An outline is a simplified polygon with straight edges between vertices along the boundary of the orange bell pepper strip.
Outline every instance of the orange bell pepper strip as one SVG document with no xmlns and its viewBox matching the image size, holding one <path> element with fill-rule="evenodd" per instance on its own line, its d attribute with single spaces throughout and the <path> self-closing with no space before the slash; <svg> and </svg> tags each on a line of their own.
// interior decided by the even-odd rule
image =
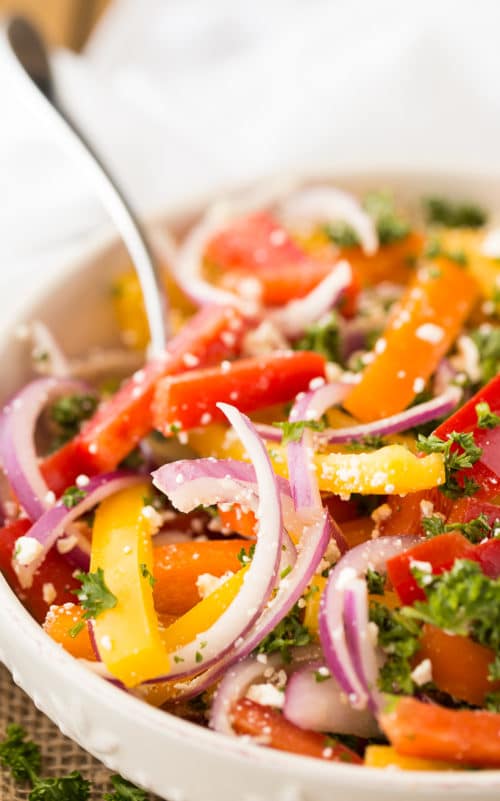
<svg viewBox="0 0 500 801">
<path fill-rule="evenodd" d="M 422 524 L 422 517 L 426 516 L 422 510 L 425 509 L 425 502 L 432 504 L 432 514 L 443 514 L 446 518 L 452 507 L 453 501 L 436 488 L 415 492 L 410 492 L 405 497 L 395 496 L 387 497 L 388 514 L 378 525 L 378 529 L 383 536 L 397 536 L 423 533 Z"/>
<path fill-rule="evenodd" d="M 224 533 L 229 533 L 233 532 L 249 538 L 256 538 L 258 520 L 253 511 L 249 509 L 244 511 L 238 503 L 228 507 L 224 504 L 223 508 L 219 507 L 218 512 Z"/>
<path fill-rule="evenodd" d="M 197 578 L 205 573 L 220 577 L 229 572 L 237 572 L 243 566 L 237 555 L 243 551 L 248 552 L 251 544 L 243 540 L 231 540 L 192 541 L 173 543 L 155 547 L 153 551 L 153 574 L 156 580 L 153 591 L 154 602 L 157 612 L 178 616 L 183 615 L 200 601 L 200 595 L 197 586 Z"/>
<path fill-rule="evenodd" d="M 152 404 L 156 384 L 164 376 L 183 372 L 197 365 L 210 364 L 233 356 L 238 353 L 242 338 L 248 324 L 235 309 L 229 307 L 209 306 L 199 311 L 167 345 L 165 358 L 152 362 L 125 382 L 115 395 L 100 406 L 93 417 L 85 423 L 79 435 L 53 454 L 44 459 L 41 466 L 42 472 L 50 488 L 57 494 L 74 483 L 77 475 L 82 474 L 92 475 L 113 470 L 121 461 L 153 427 Z"/>
<path fill-rule="evenodd" d="M 405 237 L 395 242 L 379 246 L 378 250 L 373 255 L 366 255 L 360 247 L 344 248 L 340 249 L 340 257 L 345 259 L 350 263 L 355 276 L 363 288 L 376 285 L 383 281 L 389 281 L 400 284 L 407 284 L 413 276 L 415 262 L 421 254 L 423 248 L 424 238 L 419 232 L 411 232 Z"/>
<path fill-rule="evenodd" d="M 375 527 L 374 521 L 368 517 L 361 517 L 353 520 L 347 521 L 341 524 L 340 527 L 349 547 L 352 548 L 371 539 L 372 534 Z"/>
<path fill-rule="evenodd" d="M 346 410 L 364 423 L 402 412 L 422 389 L 457 336 L 477 297 L 476 281 L 457 264 L 444 258 L 440 258 L 420 269 L 408 287 L 375 350 L 374 360 L 366 367 L 358 384 L 354 386 L 344 402 Z"/>
<path fill-rule="evenodd" d="M 307 390 L 311 379 L 324 376 L 326 363 L 324 357 L 316 353 L 307 351 L 279 351 L 262 357 L 243 359 L 233 362 L 223 362 L 220 366 L 210 367 L 163 379 L 158 383 L 153 404 L 154 426 L 165 435 L 182 430 L 187 430 L 208 424 L 214 421 L 224 421 L 224 415 L 217 407 L 218 402 L 235 403 L 240 411 L 248 412 L 278 403 L 290 401 L 301 391 Z"/>
<path fill-rule="evenodd" d="M 278 712 L 271 707 L 264 706 L 254 702 L 247 698 L 242 698 L 234 705 L 231 711 L 233 729 L 240 735 L 248 735 L 252 737 L 264 738 L 267 746 L 274 749 L 317 758 L 328 761 L 345 762 L 356 764 L 362 764 L 362 760 L 354 751 L 340 743 L 319 733 L 302 729 L 289 722 Z"/>
<path fill-rule="evenodd" d="M 418 656 L 419 660 L 429 658 L 432 665 L 432 679 L 438 689 L 473 705 L 482 706 L 485 701 L 485 695 L 500 688 L 500 682 L 489 681 L 488 676 L 489 667 L 495 656 L 494 652 L 466 637 L 448 633 L 432 625 L 425 624 L 422 631 Z"/>
<path fill-rule="evenodd" d="M 26 518 L 10 523 L 0 529 L 0 570 L 14 592 L 26 608 L 39 623 L 43 623 L 51 604 L 62 604 L 75 601 L 75 597 L 71 592 L 80 586 L 73 574 L 74 569 L 55 548 L 51 549 L 34 575 L 31 587 L 22 589 L 18 578 L 12 566 L 12 557 L 14 552 L 16 540 L 27 533 L 32 524 Z"/>
<path fill-rule="evenodd" d="M 149 489 L 147 484 L 140 484 L 121 491 L 103 501 L 97 509 L 93 530 L 90 572 L 102 568 L 107 586 L 118 602 L 113 608 L 107 609 L 94 620 L 94 634 L 101 658 L 110 672 L 128 687 L 167 673 L 169 669 L 170 662 L 162 641 L 153 601 L 153 589 L 149 580 L 153 567 L 153 552 L 150 521 L 143 515 L 144 499 Z"/>
<path fill-rule="evenodd" d="M 449 709 L 407 697 L 394 702 L 389 710 L 382 713 L 379 717 L 380 726 L 398 753 L 409 756 L 447 761 L 458 764 L 492 768 L 500 766 L 500 714 L 479 710 Z"/>
<path fill-rule="evenodd" d="M 83 609 L 78 603 L 66 603 L 63 605 L 51 606 L 43 623 L 43 629 L 54 641 L 58 643 L 69 653 L 75 657 L 92 661 L 96 661 L 96 656 L 93 648 L 88 629 L 86 623 L 75 636 L 71 636 L 69 632 L 82 621 Z"/>
</svg>

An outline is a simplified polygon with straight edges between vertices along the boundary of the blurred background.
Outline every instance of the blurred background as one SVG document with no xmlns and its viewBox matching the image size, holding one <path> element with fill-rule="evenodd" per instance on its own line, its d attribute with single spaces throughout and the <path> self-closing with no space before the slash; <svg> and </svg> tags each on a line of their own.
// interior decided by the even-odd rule
<svg viewBox="0 0 500 801">
<path fill-rule="evenodd" d="M 0 12 L 23 12 L 38 22 L 53 46 L 53 65 L 59 96 L 111 168 L 143 217 L 160 214 L 231 186 L 291 171 L 379 173 L 389 184 L 391 171 L 500 173 L 499 0 L 420 0 L 416 3 L 391 0 L 123 0 L 0 0 Z M 0 282 L 17 282 L 24 292 L 26 282 L 44 281 L 47 273 L 91 244 L 111 226 L 93 188 L 54 135 L 37 116 L 0 38 L 0 277 Z"/>
</svg>

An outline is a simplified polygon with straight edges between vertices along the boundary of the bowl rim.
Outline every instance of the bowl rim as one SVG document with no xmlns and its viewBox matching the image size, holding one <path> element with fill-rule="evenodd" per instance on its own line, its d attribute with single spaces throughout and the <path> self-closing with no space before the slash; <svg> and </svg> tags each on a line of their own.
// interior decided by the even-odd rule
<svg viewBox="0 0 500 801">
<path fill-rule="evenodd" d="M 339 788 L 385 792 L 389 789 L 401 792 L 401 799 L 405 798 L 404 793 L 416 787 L 427 794 L 431 790 L 449 793 L 455 786 L 465 791 L 500 790 L 500 769 L 449 772 L 429 771 L 390 771 L 341 763 L 328 763 L 308 757 L 258 747 L 240 738 L 232 738 L 153 707 L 138 698 L 124 692 L 91 672 L 53 641 L 27 611 L 0 573 L 0 594 L 6 630 L 14 637 L 21 627 L 29 637 L 33 650 L 51 660 L 55 679 L 70 676 L 75 686 L 84 686 L 94 702 L 113 710 L 118 699 L 125 715 L 151 729 L 152 735 L 168 728 L 172 735 L 188 742 L 194 757 L 197 749 L 212 753 L 224 751 L 225 755 L 238 765 L 248 764 L 249 758 L 256 767 L 283 772 L 291 779 L 306 782 L 314 773 L 315 779 L 327 783 L 336 782 Z M 105 258 L 108 251 L 119 243 L 120 238 L 113 232 L 107 230 L 98 234 L 80 256 L 55 272 L 43 287 L 27 294 L 21 303 L 10 314 L 8 309 L 0 322 L 0 342 L 3 346 L 7 337 L 15 332 L 17 326 L 32 314 L 35 306 L 42 304 L 94 258 Z M 425 181 L 427 175 L 433 181 L 446 180 L 500 184 L 500 172 L 402 169 L 365 169 L 340 171 L 332 169 L 332 176 L 339 185 L 352 180 L 379 181 L 390 185 L 392 181 Z M 205 193 L 173 211 L 151 215 L 148 222 L 153 227 L 159 224 L 174 227 L 179 219 L 199 213 L 216 195 Z M 301 171 L 294 174 L 300 179 L 331 181 L 330 171 Z M 16 683 L 23 684 L 19 671 L 5 658 L 5 662 Z M 44 707 L 43 698 L 34 698 L 34 705 Z M 100 753 L 97 758 L 106 761 Z"/>
</svg>

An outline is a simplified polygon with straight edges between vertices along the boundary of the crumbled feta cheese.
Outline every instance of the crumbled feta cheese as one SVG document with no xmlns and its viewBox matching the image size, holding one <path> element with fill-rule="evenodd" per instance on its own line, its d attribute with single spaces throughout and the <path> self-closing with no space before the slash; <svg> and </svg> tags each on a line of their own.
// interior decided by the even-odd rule
<svg viewBox="0 0 500 801">
<path fill-rule="evenodd" d="M 85 474 L 81 474 L 77 476 L 76 481 L 76 485 L 78 488 L 82 488 L 86 487 L 89 483 L 90 482 L 90 478 L 86 475 Z"/>
<path fill-rule="evenodd" d="M 40 556 L 43 551 L 43 547 L 37 540 L 32 537 L 26 536 L 22 536 L 17 539 L 15 547 L 14 558 L 17 563 L 27 566 L 34 562 Z"/>
<path fill-rule="evenodd" d="M 424 378 L 420 377 L 416 377 L 413 383 L 413 391 L 417 394 L 421 393 L 424 390 L 425 386 L 425 382 Z"/>
<path fill-rule="evenodd" d="M 443 328 L 433 323 L 424 323 L 417 328 L 416 333 L 416 337 L 432 344 L 437 344 L 444 338 L 444 332 Z"/>
<path fill-rule="evenodd" d="M 422 686 L 422 685 L 432 681 L 432 664 L 429 658 L 426 658 L 419 663 L 410 674 L 412 679 L 418 686 Z"/>
<path fill-rule="evenodd" d="M 42 587 L 42 594 L 44 602 L 49 605 L 53 603 L 55 599 L 57 594 L 54 585 L 50 582 L 45 582 Z"/>
<path fill-rule="evenodd" d="M 500 228 L 496 228 L 491 230 L 487 233 L 480 246 L 479 249 L 482 254 L 488 258 L 496 259 L 500 259 Z"/>
<path fill-rule="evenodd" d="M 196 584 L 201 599 L 203 599 L 212 593 L 226 581 L 234 575 L 232 571 L 228 571 L 219 577 L 208 573 L 200 574 L 197 579 Z"/>
<path fill-rule="evenodd" d="M 61 554 L 65 554 L 69 552 L 76 546 L 78 542 L 78 538 L 73 535 L 69 536 L 58 538 L 56 545 L 57 551 Z"/>
</svg>

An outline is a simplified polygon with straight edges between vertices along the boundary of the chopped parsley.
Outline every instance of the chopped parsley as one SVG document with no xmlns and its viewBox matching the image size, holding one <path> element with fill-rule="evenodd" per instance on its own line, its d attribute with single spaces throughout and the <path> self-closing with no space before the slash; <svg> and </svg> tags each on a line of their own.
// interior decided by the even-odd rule
<svg viewBox="0 0 500 801">
<path fill-rule="evenodd" d="M 73 771 L 65 776 L 45 778 L 40 776 L 41 764 L 41 755 L 39 746 L 31 740 L 26 739 L 26 731 L 18 724 L 8 724 L 6 732 L 6 738 L 0 742 L 0 764 L 9 769 L 14 779 L 18 782 L 29 782 L 32 788 L 27 797 L 29 801 L 87 801 L 91 790 L 91 783 L 83 777 L 79 771 Z M 124 779 L 118 775 L 113 775 L 110 780 L 115 791 L 103 795 L 103 801 L 146 801 L 147 793 Z"/>
<path fill-rule="evenodd" d="M 103 796 L 103 801 L 146 801 L 148 796 L 146 792 L 123 778 L 120 775 L 116 774 L 109 777 L 114 789 L 112 793 L 105 793 Z"/>
<path fill-rule="evenodd" d="M 382 190 L 368 193 L 364 199 L 363 205 L 368 214 L 374 219 L 380 244 L 385 245 L 398 241 L 406 237 L 410 231 L 410 224 L 396 212 L 393 194 L 387 191 Z"/>
<path fill-rule="evenodd" d="M 157 580 L 152 574 L 146 564 L 147 563 L 141 563 L 140 566 L 141 575 L 149 581 L 151 587 L 155 587 L 154 586 Z"/>
<path fill-rule="evenodd" d="M 475 408 L 477 416 L 477 423 L 479 428 L 486 429 L 493 429 L 500 425 L 500 416 L 495 413 L 491 412 L 490 405 L 486 402 L 481 402 L 476 404 Z"/>
<path fill-rule="evenodd" d="M 309 420 L 305 421 L 290 422 L 288 421 L 273 423 L 273 425 L 282 429 L 282 445 L 285 445 L 291 442 L 299 442 L 306 428 L 319 433 L 325 429 L 325 422 L 322 420 L 319 421 Z"/>
<path fill-rule="evenodd" d="M 360 452 L 364 452 L 372 450 L 376 450 L 382 447 L 386 444 L 384 437 L 377 435 L 371 435 L 356 441 L 353 441 L 345 445 L 346 451 L 355 453 Z"/>
<path fill-rule="evenodd" d="M 255 551 L 255 544 L 252 544 L 247 552 L 243 546 L 237 555 L 237 558 L 244 566 L 250 563 L 254 555 Z"/>
<path fill-rule="evenodd" d="M 472 332 L 470 336 L 478 351 L 479 358 L 480 384 L 486 384 L 500 372 L 500 328 L 493 328 L 481 327 Z"/>
<path fill-rule="evenodd" d="M 83 621 L 98 617 L 103 612 L 116 606 L 117 602 L 116 596 L 110 591 L 105 582 L 103 569 L 99 567 L 95 573 L 88 573 L 80 572 L 76 573 L 76 577 L 82 584 L 81 588 L 72 591 L 78 598 L 84 611 L 81 621 L 69 631 L 71 637 L 75 637 L 83 628 L 85 624 Z"/>
<path fill-rule="evenodd" d="M 456 498 L 475 494 L 479 487 L 475 481 L 467 476 L 461 476 L 461 484 L 457 478 L 457 473 L 470 468 L 478 461 L 482 453 L 482 449 L 476 445 L 473 433 L 457 432 L 453 430 L 445 441 L 433 434 L 427 437 L 420 434 L 417 441 L 417 449 L 426 454 L 441 453 L 444 457 L 446 482 L 438 488 L 449 497 Z M 454 444 L 458 448 L 451 448 Z"/>
<path fill-rule="evenodd" d="M 464 523 L 455 522 L 453 523 L 445 523 L 443 517 L 438 514 L 422 518 L 422 526 L 428 537 L 436 536 L 453 531 L 457 531 L 463 534 L 471 543 L 476 544 L 480 542 L 484 539 L 492 536 L 494 531 L 500 526 L 500 508 L 499 511 L 499 519 L 493 526 L 489 524 L 487 516 L 483 513 L 479 514 L 476 518 Z"/>
<path fill-rule="evenodd" d="M 500 691 L 496 690 L 486 694 L 484 701 L 485 708 L 489 711 L 497 713 L 500 713 Z"/>
<path fill-rule="evenodd" d="M 375 570 L 368 568 L 366 572 L 366 578 L 367 586 L 369 594 L 376 595 L 384 595 L 385 588 L 386 582 L 386 576 L 382 574 Z"/>
<path fill-rule="evenodd" d="M 497 656 L 489 666 L 489 677 L 492 681 L 500 679 L 500 579 L 492 579 L 486 576 L 476 562 L 462 559 L 456 561 L 449 571 L 437 575 L 429 574 L 416 567 L 411 568 L 417 582 L 426 595 L 426 601 L 416 601 L 412 607 L 403 607 L 402 614 L 409 620 L 426 622 L 452 633 L 462 636 L 469 636 L 478 643 L 493 650 Z"/>
<path fill-rule="evenodd" d="M 68 509 L 70 509 L 76 506 L 86 497 L 87 493 L 85 490 L 81 489 L 76 486 L 71 486 L 66 489 L 61 497 L 62 504 Z"/>
<path fill-rule="evenodd" d="M 435 196 L 431 196 L 423 199 L 424 210 L 427 223 L 454 228 L 474 228 L 483 226 L 487 221 L 487 214 L 479 205 L 468 202 L 455 203 L 442 197 Z"/>
<path fill-rule="evenodd" d="M 342 363 L 341 350 L 341 341 L 338 316 L 333 311 L 329 316 L 325 318 L 320 322 L 315 323 L 305 330 L 304 334 L 293 346 L 295 350 L 308 350 L 316 352 L 323 356 L 329 361 L 338 363 Z"/>
<path fill-rule="evenodd" d="M 378 686 L 383 692 L 410 695 L 414 692 L 415 684 L 411 676 L 412 670 L 412 659 L 419 649 L 420 631 L 420 622 L 406 618 L 399 610 L 391 610 L 380 603 L 371 603 L 369 613 L 370 621 L 376 624 L 378 629 L 377 639 L 379 645 L 385 653 L 386 659 L 379 672 Z"/>
<path fill-rule="evenodd" d="M 344 248 L 354 247 L 360 244 L 359 238 L 355 230 L 347 223 L 340 221 L 336 221 L 323 226 L 323 231 L 330 241 L 339 247 Z"/>
<path fill-rule="evenodd" d="M 292 647 L 308 645 L 311 641 L 311 634 L 308 628 L 303 625 L 301 618 L 301 611 L 296 603 L 290 611 L 262 641 L 256 650 L 256 653 L 263 653 L 270 654 L 279 651 L 284 662 L 291 663 L 291 655 L 290 650 Z"/>
<path fill-rule="evenodd" d="M 55 401 L 50 408 L 50 417 L 59 427 L 68 439 L 77 434 L 83 421 L 87 419 L 95 412 L 97 405 L 97 400 L 94 396 L 86 394 L 78 395 L 75 394 L 63 397 Z"/>
</svg>

